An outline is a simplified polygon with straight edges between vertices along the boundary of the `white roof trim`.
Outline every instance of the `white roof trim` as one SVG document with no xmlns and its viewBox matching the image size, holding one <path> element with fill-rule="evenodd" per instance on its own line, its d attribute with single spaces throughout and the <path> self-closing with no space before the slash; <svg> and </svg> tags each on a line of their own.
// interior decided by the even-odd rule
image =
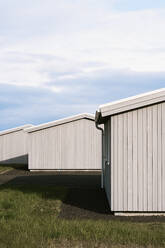
<svg viewBox="0 0 165 248">
<path fill-rule="evenodd" d="M 165 101 L 165 88 L 164 88 L 157 90 L 134 96 L 109 103 L 102 105 L 99 106 L 99 110 L 97 111 L 101 112 L 102 117 L 104 117 L 119 113 L 124 112 L 138 108 L 144 107 L 150 105 Z"/>
<path fill-rule="evenodd" d="M 33 127 L 33 125 L 31 124 L 28 124 L 14 128 L 9 129 L 2 131 L 0 131 L 0 136 L 11 133 L 26 129 L 26 128 Z"/>
<path fill-rule="evenodd" d="M 42 124 L 29 128 L 25 129 L 25 131 L 29 133 L 44 129 L 52 127 L 63 124 L 78 120 L 83 119 L 89 119 L 94 121 L 95 118 L 94 115 L 86 113 L 82 113 L 84 114 L 81 114 L 65 118 L 50 122 Z"/>
</svg>

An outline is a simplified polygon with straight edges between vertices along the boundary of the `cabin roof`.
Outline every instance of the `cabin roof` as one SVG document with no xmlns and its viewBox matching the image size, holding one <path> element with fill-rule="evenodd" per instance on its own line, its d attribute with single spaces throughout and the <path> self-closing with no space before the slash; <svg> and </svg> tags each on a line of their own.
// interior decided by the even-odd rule
<svg viewBox="0 0 165 248">
<path fill-rule="evenodd" d="M 26 129 L 27 128 L 33 127 L 33 125 L 31 124 L 25 124 L 27 125 L 20 126 L 13 128 L 1 131 L 0 132 L 0 136 L 11 133 Z"/>
<path fill-rule="evenodd" d="M 101 123 L 104 122 L 103 119 L 109 116 L 117 114 L 139 108 L 151 105 L 165 101 L 165 88 L 163 88 L 161 89 L 134 96 L 126 98 L 116 101 L 111 102 L 106 104 L 100 105 L 97 112 L 96 121 Z M 101 120 L 99 121 L 98 121 L 98 117 Z"/>
<path fill-rule="evenodd" d="M 84 113 L 76 115 L 61 119 L 46 123 L 45 123 L 35 126 L 25 129 L 25 131 L 29 133 L 44 129 L 52 127 L 59 125 L 60 125 L 74 121 L 82 119 L 88 119 L 94 121 L 94 115 L 87 113 Z"/>
</svg>

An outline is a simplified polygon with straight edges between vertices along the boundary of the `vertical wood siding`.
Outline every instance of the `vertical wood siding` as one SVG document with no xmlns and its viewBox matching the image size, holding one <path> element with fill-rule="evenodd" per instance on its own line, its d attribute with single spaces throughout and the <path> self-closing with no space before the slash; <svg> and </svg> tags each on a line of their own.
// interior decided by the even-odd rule
<svg viewBox="0 0 165 248">
<path fill-rule="evenodd" d="M 154 211 L 154 212 L 161 211 L 165 211 L 165 102 L 147 107 L 112 116 L 109 121 L 111 121 L 111 132 L 108 133 L 108 137 L 111 142 L 111 148 L 109 152 L 111 155 L 111 176 L 108 171 L 105 177 L 106 182 L 108 181 L 107 177 L 111 178 L 111 192 L 107 194 L 111 197 L 111 211 Z M 109 183 L 106 183 L 106 191 L 108 192 L 107 186 L 110 188 Z"/>
<path fill-rule="evenodd" d="M 86 169 L 101 169 L 101 132 L 96 129 L 94 121 L 89 120 L 85 119 L 81 119 L 60 125 L 44 129 L 29 133 L 28 134 L 29 169 L 34 170 L 47 170 L 52 169 L 56 170 L 79 169 L 85 170 Z"/>
<path fill-rule="evenodd" d="M 24 132 L 24 130 L 20 130 L 14 132 L 2 135 L 0 135 L 0 163 L 27 163 L 27 158 L 23 156 L 26 155 L 27 155 L 27 133 Z"/>
</svg>

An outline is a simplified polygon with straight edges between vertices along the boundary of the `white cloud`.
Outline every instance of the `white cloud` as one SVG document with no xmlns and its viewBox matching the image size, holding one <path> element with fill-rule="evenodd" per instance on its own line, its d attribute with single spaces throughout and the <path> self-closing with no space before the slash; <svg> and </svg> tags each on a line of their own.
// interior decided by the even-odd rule
<svg viewBox="0 0 165 248">
<path fill-rule="evenodd" d="M 24 86 L 45 87 L 55 92 L 61 92 L 65 89 L 59 85 L 62 80 L 80 79 L 86 77 L 90 78 L 102 73 L 106 70 L 121 70 L 143 72 L 164 72 L 165 50 L 165 34 L 164 30 L 165 22 L 165 9 L 155 9 L 139 11 L 117 12 L 112 9 L 114 1 L 96 1 L 92 0 L 80 1 L 38 1 L 15 1 L 18 3 L 9 6 L 3 5 L 1 18 L 3 21 L 0 25 L 1 29 L 0 34 L 0 83 L 10 84 Z M 48 85 L 53 81 L 54 85 Z"/>
</svg>

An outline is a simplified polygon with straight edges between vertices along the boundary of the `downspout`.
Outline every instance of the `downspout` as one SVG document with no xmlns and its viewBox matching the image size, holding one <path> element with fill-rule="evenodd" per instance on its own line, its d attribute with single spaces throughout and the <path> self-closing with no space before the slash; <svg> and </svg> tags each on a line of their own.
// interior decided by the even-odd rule
<svg viewBox="0 0 165 248">
<path fill-rule="evenodd" d="M 100 112 L 97 112 L 96 110 L 96 115 L 95 122 L 96 128 L 101 131 L 102 135 L 102 163 L 101 178 L 101 187 L 103 190 L 104 186 L 104 129 L 98 126 L 98 124 L 99 126 L 98 121 L 100 117 Z"/>
</svg>

